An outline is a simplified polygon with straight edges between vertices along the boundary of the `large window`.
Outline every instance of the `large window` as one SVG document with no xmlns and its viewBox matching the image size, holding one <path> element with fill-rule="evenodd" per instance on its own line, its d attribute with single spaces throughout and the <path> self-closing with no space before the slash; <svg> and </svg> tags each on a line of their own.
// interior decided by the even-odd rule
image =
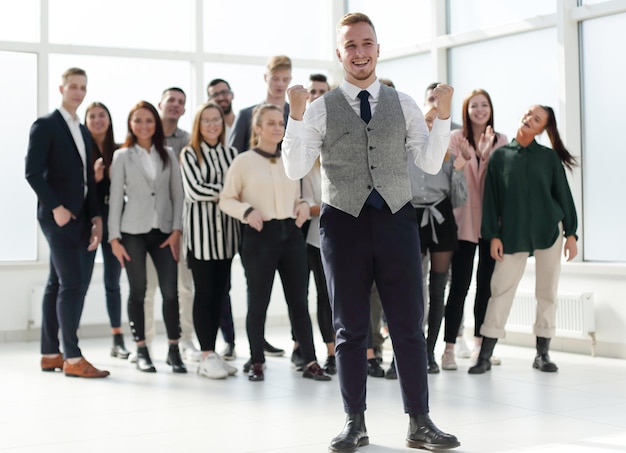
<svg viewBox="0 0 626 453">
<path fill-rule="evenodd" d="M 626 13 L 587 21 L 583 25 L 582 55 L 583 59 L 583 188 L 585 240 L 584 259 L 594 261 L 626 261 L 626 242 L 622 239 L 624 227 L 626 223 L 624 169 L 626 165 L 626 148 L 620 132 L 624 125 L 624 107 L 626 103 L 626 91 L 623 86 L 626 75 L 626 56 L 623 51 L 617 49 L 616 44 L 622 42 L 626 25 Z"/>
<path fill-rule="evenodd" d="M 415 56 L 392 60 L 379 62 L 376 74 L 380 77 L 391 79 L 397 89 L 412 96 L 420 107 L 423 105 L 425 88 L 434 81 L 431 78 L 431 58 L 429 53 Z"/>
<path fill-rule="evenodd" d="M 449 33 L 460 33 L 520 20 L 537 16 L 556 13 L 556 0 L 527 0 L 523 1 L 505 0 L 448 0 L 450 9 L 449 18 Z"/>
<path fill-rule="evenodd" d="M 37 259 L 37 248 L 36 199 L 24 176 L 24 160 L 27 148 L 29 129 L 37 115 L 37 62 L 35 54 L 4 52 L 0 52 L 0 85 L 3 89 L 3 101 L 0 110 L 0 122 L 3 126 L 0 150 L 3 162 L 0 166 L 0 179 L 2 186 L 0 193 L 1 230 L 0 239 L 0 261 L 24 261 Z"/>
<path fill-rule="evenodd" d="M 473 89 L 482 88 L 490 94 L 494 105 L 494 123 L 497 131 L 505 134 L 509 138 L 514 137 L 522 113 L 532 104 L 545 104 L 554 107 L 558 117 L 557 45 L 555 29 L 547 29 L 453 48 L 449 52 L 449 79 L 455 89 L 452 114 L 453 121 L 460 124 L 462 120 L 461 112 L 463 100 Z M 532 57 L 520 55 L 521 49 L 532 49 Z"/>
<path fill-rule="evenodd" d="M 193 19 L 193 0 L 131 0 L 55 0 L 49 2 L 49 39 L 52 44 L 74 44 L 126 48 L 183 51 L 194 50 L 195 25 Z"/>
<path fill-rule="evenodd" d="M 21 0 L 18 2 L 11 2 L 10 6 L 3 4 L 4 10 L 0 17 L 0 40 L 22 42 L 20 41 L 33 42 L 38 41 L 40 36 L 40 17 L 39 0 Z M 9 7 L 11 11 L 8 11 Z"/>
</svg>

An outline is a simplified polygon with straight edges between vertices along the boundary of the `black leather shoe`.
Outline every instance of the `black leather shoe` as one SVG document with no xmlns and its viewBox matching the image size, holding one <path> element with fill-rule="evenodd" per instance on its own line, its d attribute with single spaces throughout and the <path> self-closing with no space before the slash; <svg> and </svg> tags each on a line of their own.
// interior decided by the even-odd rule
<svg viewBox="0 0 626 453">
<path fill-rule="evenodd" d="M 317 362 L 315 362 L 305 368 L 302 374 L 302 377 L 305 378 L 313 379 L 317 381 L 331 381 L 331 376 L 326 373 L 320 366 Z"/>
<path fill-rule="evenodd" d="M 182 359 L 180 354 L 180 350 L 178 344 L 170 344 L 166 362 L 168 365 L 172 366 L 172 371 L 175 373 L 187 373 L 186 367 Z"/>
<path fill-rule="evenodd" d="M 292 352 L 291 358 L 292 366 L 293 367 L 295 371 L 303 371 L 306 365 L 306 363 L 301 353 L 300 347 L 296 347 Z"/>
<path fill-rule="evenodd" d="M 430 374 L 436 374 L 440 373 L 440 368 L 436 362 L 435 360 L 429 360 L 428 362 L 427 373 Z"/>
<path fill-rule="evenodd" d="M 247 373 L 250 371 L 252 364 L 251 359 L 247 359 L 249 360 L 243 365 L 243 371 Z M 266 369 L 266 366 L 264 362 L 263 365 L 263 369 Z"/>
<path fill-rule="evenodd" d="M 385 378 L 390 380 L 394 380 L 398 379 L 397 372 L 395 364 L 395 358 L 394 358 L 391 363 L 388 370 L 387 370 L 385 374 Z"/>
<path fill-rule="evenodd" d="M 327 358 L 323 368 L 326 373 L 330 375 L 334 375 L 337 374 L 336 361 L 336 359 L 334 355 L 329 355 Z"/>
<path fill-rule="evenodd" d="M 362 412 L 355 414 L 348 414 L 346 418 L 346 422 L 342 432 L 331 441 L 329 448 L 329 452 L 347 453 L 351 453 L 357 450 L 361 446 L 369 445 L 369 439 L 364 420 L 364 415 Z"/>
<path fill-rule="evenodd" d="M 381 378 L 385 376 L 385 372 L 376 358 L 371 358 L 373 359 L 368 359 L 368 365 L 367 369 L 368 371 L 368 375 L 373 377 L 377 377 Z"/>
<path fill-rule="evenodd" d="M 285 355 L 285 351 L 282 349 L 275 347 L 272 345 L 266 340 L 264 340 L 264 345 L 263 347 L 265 355 L 272 356 L 277 356 L 277 357 Z"/>
<path fill-rule="evenodd" d="M 140 371 L 145 372 L 155 373 L 156 369 L 153 364 L 151 360 L 147 346 L 146 345 L 137 347 L 137 357 L 136 366 Z"/>
<path fill-rule="evenodd" d="M 476 364 L 468 369 L 468 373 L 471 374 L 483 374 L 491 369 L 491 361 L 488 359 L 483 358 L 479 357 Z"/>
<path fill-rule="evenodd" d="M 546 352 L 545 354 L 538 354 L 535 358 L 533 364 L 533 368 L 537 369 L 543 372 L 555 372 L 559 370 L 556 364 L 550 360 L 549 356 Z"/>
<path fill-rule="evenodd" d="M 443 432 L 436 427 L 430 418 L 428 414 L 418 415 L 410 415 L 410 422 L 406 442 L 406 446 L 410 448 L 415 448 L 431 450 L 436 450 L 451 449 L 460 446 L 460 443 L 455 436 Z"/>
<path fill-rule="evenodd" d="M 264 364 L 260 363 L 255 363 L 250 366 L 248 373 L 248 379 L 251 381 L 255 382 L 264 381 Z"/>
</svg>

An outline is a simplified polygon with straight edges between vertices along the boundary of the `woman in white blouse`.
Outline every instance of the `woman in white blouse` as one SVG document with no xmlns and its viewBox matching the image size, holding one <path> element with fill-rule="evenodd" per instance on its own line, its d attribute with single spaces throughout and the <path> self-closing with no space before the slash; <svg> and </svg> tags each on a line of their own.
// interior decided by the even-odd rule
<svg viewBox="0 0 626 453">
<path fill-rule="evenodd" d="M 263 343 L 266 315 L 270 299 L 275 272 L 280 275 L 294 333 L 299 343 L 306 364 L 302 377 L 318 380 L 331 380 L 316 361 L 307 299 L 308 271 L 305 243 L 300 227 L 309 217 L 309 205 L 300 198 L 300 182 L 290 180 L 286 175 L 280 155 L 280 144 L 283 138 L 285 127 L 282 109 L 276 105 L 264 104 L 254 110 L 252 124 L 252 140 L 255 145 L 250 151 L 237 155 L 229 170 L 218 206 L 225 212 L 245 223 L 241 255 L 248 286 L 248 310 L 246 323 L 251 355 L 248 377 L 251 381 L 264 381 L 264 358 Z"/>
<path fill-rule="evenodd" d="M 220 321 L 223 300 L 228 296 L 232 258 L 238 251 L 240 239 L 240 222 L 219 210 L 218 203 L 228 169 L 237 154 L 236 148 L 225 146 L 224 114 L 217 104 L 210 102 L 202 105 L 197 109 L 192 128 L 191 143 L 181 151 L 181 167 L 185 200 L 183 214 L 183 241 L 187 256 L 187 262 L 193 276 L 195 290 L 193 308 L 194 327 L 202 350 L 202 358 L 197 373 L 212 379 L 221 379 L 236 373 L 236 368 L 226 363 L 214 350 Z"/>
<path fill-rule="evenodd" d="M 187 373 L 179 351 L 180 325 L 177 282 L 177 262 L 179 257 L 182 222 L 183 193 L 180 169 L 177 158 L 172 149 L 165 146 L 163 127 L 157 111 L 153 105 L 143 100 L 131 109 L 128 119 L 128 132 L 125 144 L 114 155 L 110 173 L 111 183 L 109 201 L 109 217 L 108 221 L 109 237 L 113 253 L 127 273 L 129 284 L 128 314 L 132 333 L 137 345 L 137 368 L 144 372 L 155 372 L 145 339 L 144 299 L 146 290 L 146 257 L 149 253 L 157 271 L 163 302 L 163 314 L 169 345 L 167 364 L 172 366 L 174 373 Z"/>
</svg>

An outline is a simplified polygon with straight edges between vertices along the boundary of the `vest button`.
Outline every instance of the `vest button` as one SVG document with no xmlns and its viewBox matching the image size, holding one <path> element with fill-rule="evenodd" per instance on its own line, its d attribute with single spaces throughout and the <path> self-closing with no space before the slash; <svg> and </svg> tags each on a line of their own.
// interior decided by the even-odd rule
<svg viewBox="0 0 626 453">
<path fill-rule="evenodd" d="M 370 150 L 372 150 L 376 148 L 374 146 L 370 146 L 369 149 Z"/>
<path fill-rule="evenodd" d="M 368 190 L 371 190 L 372 188 L 371 184 L 370 186 L 369 184 L 367 187 Z"/>
<path fill-rule="evenodd" d="M 371 164 L 370 169 L 372 169 L 372 170 L 376 168 L 376 167 L 372 165 Z"/>
</svg>

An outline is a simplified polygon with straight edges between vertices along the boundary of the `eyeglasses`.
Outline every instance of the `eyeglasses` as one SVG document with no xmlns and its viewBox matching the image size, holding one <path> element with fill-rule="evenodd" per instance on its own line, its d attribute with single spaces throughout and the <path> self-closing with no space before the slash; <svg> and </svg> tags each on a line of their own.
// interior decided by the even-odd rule
<svg viewBox="0 0 626 453">
<path fill-rule="evenodd" d="M 222 123 L 223 122 L 222 118 L 217 118 L 213 119 L 201 119 L 200 121 L 201 125 L 218 125 Z"/>
<path fill-rule="evenodd" d="M 209 95 L 209 99 L 214 99 L 223 96 L 227 96 L 233 93 L 229 90 L 221 90 L 223 91 L 216 92 L 212 94 Z"/>
</svg>

